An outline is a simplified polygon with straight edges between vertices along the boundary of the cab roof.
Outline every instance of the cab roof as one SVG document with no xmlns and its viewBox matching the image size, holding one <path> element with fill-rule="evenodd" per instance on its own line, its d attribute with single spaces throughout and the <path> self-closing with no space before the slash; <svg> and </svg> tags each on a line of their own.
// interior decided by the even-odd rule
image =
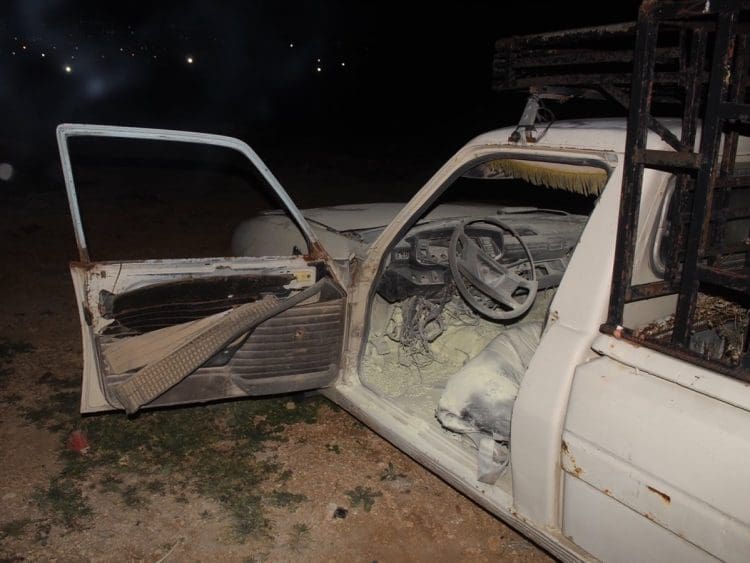
<svg viewBox="0 0 750 563">
<path fill-rule="evenodd" d="M 530 147 L 567 148 L 618 152 L 624 154 L 627 125 L 627 118 L 595 118 L 591 119 L 561 120 L 553 122 L 545 134 L 541 135 L 547 125 L 538 123 L 537 130 L 538 142 L 526 144 Z M 524 146 L 525 142 L 511 143 L 508 139 L 517 127 L 511 126 L 483 133 L 471 140 L 468 145 L 507 145 Z M 669 146 L 654 131 L 649 131 L 648 144 L 649 148 L 670 150 Z M 660 122 L 679 137 L 681 130 L 681 121 L 676 118 L 659 118 Z M 750 154 L 750 143 L 748 137 L 740 137 L 738 154 Z M 700 138 L 700 130 L 696 138 Z"/>
</svg>

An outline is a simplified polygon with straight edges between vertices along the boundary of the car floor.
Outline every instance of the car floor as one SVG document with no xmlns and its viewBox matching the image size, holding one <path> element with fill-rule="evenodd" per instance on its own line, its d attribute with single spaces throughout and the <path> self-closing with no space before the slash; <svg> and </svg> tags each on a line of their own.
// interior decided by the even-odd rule
<svg viewBox="0 0 750 563">
<path fill-rule="evenodd" d="M 539 293 L 534 304 L 526 315 L 516 320 L 506 323 L 490 321 L 472 312 L 462 299 L 456 296 L 446 304 L 442 314 L 443 332 L 425 347 L 415 351 L 414 347 L 406 347 L 397 341 L 399 326 L 403 318 L 404 302 L 389 304 L 377 295 L 373 306 L 370 333 L 361 364 L 360 379 L 366 387 L 391 400 L 403 410 L 471 448 L 473 443 L 464 437 L 443 428 L 435 416 L 437 405 L 449 378 L 467 362 L 481 352 L 487 344 L 499 334 L 520 320 L 537 321 L 544 319 L 555 290 L 549 290 Z"/>
</svg>

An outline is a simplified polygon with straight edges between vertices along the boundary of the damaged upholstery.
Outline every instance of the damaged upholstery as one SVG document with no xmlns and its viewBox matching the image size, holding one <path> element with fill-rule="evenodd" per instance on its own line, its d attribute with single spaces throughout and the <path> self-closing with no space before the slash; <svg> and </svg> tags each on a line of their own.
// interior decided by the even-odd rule
<svg viewBox="0 0 750 563">
<path fill-rule="evenodd" d="M 490 435 L 497 441 L 509 441 L 512 410 L 521 380 L 541 338 L 542 322 L 526 322 L 517 324 L 495 337 L 483 350 L 449 378 L 438 404 L 437 417 L 445 428 L 463 434 L 481 433 Z"/>
</svg>

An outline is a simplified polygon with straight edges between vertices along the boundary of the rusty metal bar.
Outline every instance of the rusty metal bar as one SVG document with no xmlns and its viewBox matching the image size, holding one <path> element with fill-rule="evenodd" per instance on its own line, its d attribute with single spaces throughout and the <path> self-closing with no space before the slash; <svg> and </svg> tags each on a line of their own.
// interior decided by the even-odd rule
<svg viewBox="0 0 750 563">
<path fill-rule="evenodd" d="M 626 291 L 626 299 L 627 303 L 675 294 L 676 293 L 676 289 L 673 283 L 669 281 L 660 281 L 630 286 Z"/>
<path fill-rule="evenodd" d="M 697 130 L 697 124 L 701 103 L 701 90 L 703 83 L 703 68 L 705 64 L 708 37 L 706 30 L 698 29 L 691 33 L 689 45 L 685 45 L 686 51 L 683 55 L 683 60 L 681 64 L 685 72 L 685 91 L 683 103 L 681 142 L 685 150 L 693 151 Z M 667 250 L 665 276 L 666 280 L 676 280 L 680 266 L 678 259 L 682 250 L 685 246 L 686 234 L 686 224 L 681 221 L 673 226 L 667 239 Z M 672 209 L 678 217 L 682 218 L 693 201 L 689 190 L 692 186 L 692 178 L 685 174 L 679 174 L 676 179 L 675 188 L 671 203 Z"/>
<path fill-rule="evenodd" d="M 570 73 L 566 72 L 559 74 L 532 74 L 521 76 L 514 74 L 513 78 L 498 77 L 497 72 L 492 84 L 493 89 L 498 90 L 524 89 L 535 86 L 549 85 L 570 86 L 585 86 L 591 88 L 597 88 L 603 84 L 615 84 L 630 85 L 633 77 L 631 73 L 624 72 L 616 73 Z M 682 81 L 680 73 L 676 72 L 660 72 L 655 75 L 660 85 L 678 86 Z"/>
<path fill-rule="evenodd" d="M 748 252 L 748 245 L 743 240 L 742 242 L 730 243 L 723 243 L 719 246 L 713 246 L 708 248 L 704 253 L 704 257 L 709 258 L 720 258 L 723 256 L 728 256 L 733 254 L 744 253 Z"/>
<path fill-rule="evenodd" d="M 722 176 L 717 179 L 716 184 L 716 188 L 725 188 L 729 190 L 737 188 L 750 187 L 750 176 L 746 175 L 740 176 L 728 176 Z M 734 151 L 736 154 L 736 147 Z"/>
<path fill-rule="evenodd" d="M 744 270 L 731 270 L 705 266 L 698 266 L 695 273 L 696 280 L 702 283 L 709 283 L 721 287 L 730 289 L 750 296 L 750 272 Z"/>
<path fill-rule="evenodd" d="M 750 370 L 746 369 L 750 364 L 746 365 L 742 364 L 737 367 L 713 360 L 708 360 L 704 358 L 697 353 L 687 348 L 678 348 L 671 344 L 652 339 L 638 338 L 634 336 L 630 330 L 621 328 L 617 333 L 620 338 L 657 351 L 713 371 L 721 373 L 737 379 L 750 382 Z M 609 325 L 602 325 L 602 331 L 609 333 L 615 333 L 616 328 Z"/>
<path fill-rule="evenodd" d="M 700 151 L 703 156 L 703 164 L 699 170 L 696 178 L 691 222 L 688 230 L 687 243 L 682 271 L 681 285 L 675 317 L 675 323 L 672 335 L 672 344 L 688 347 L 690 325 L 690 321 L 694 313 L 699 286 L 698 271 L 698 263 L 702 252 L 705 248 L 710 217 L 714 183 L 719 171 L 718 164 L 720 136 L 722 132 L 721 107 L 727 91 L 734 43 L 734 29 L 737 18 L 737 1 L 727 0 L 725 4 L 726 11 L 719 12 L 717 31 L 715 36 L 711 78 L 708 91 L 701 141 Z"/>
<path fill-rule="evenodd" d="M 648 116 L 649 124 L 649 128 L 657 133 L 660 137 L 677 151 L 682 150 L 684 147 L 682 142 L 667 128 L 659 121 L 649 114 Z M 630 104 L 630 99 L 627 93 L 614 85 L 608 84 L 602 84 L 599 87 L 604 93 L 623 106 L 627 110 L 629 110 Z"/>
<path fill-rule="evenodd" d="M 500 50 L 514 47 L 523 48 L 556 44 L 569 44 L 576 41 L 607 40 L 631 35 L 635 32 L 636 26 L 635 22 L 627 22 L 625 23 L 581 28 L 514 37 L 500 39 L 495 42 L 495 49 Z"/>
<path fill-rule="evenodd" d="M 733 120 L 750 121 L 750 104 L 725 102 L 720 105 L 719 110 L 719 118 L 726 120 Z"/>
<path fill-rule="evenodd" d="M 525 68 L 580 65 L 585 64 L 614 63 L 632 63 L 634 59 L 633 49 L 605 51 L 589 49 L 565 49 L 555 48 L 553 49 L 524 51 L 522 58 L 518 59 L 515 64 L 515 68 Z M 679 49 L 675 47 L 665 47 L 657 49 L 657 62 L 663 64 L 668 62 L 679 64 Z"/>
<path fill-rule="evenodd" d="M 736 128 L 729 128 L 726 132 L 719 174 L 714 186 L 714 220 L 709 237 L 709 243 L 715 246 L 721 247 L 727 219 L 734 218 L 728 213 L 742 211 L 738 209 L 732 210 L 727 208 L 731 190 L 744 185 L 750 185 L 750 177 L 744 177 L 745 181 L 741 183 L 736 182 L 741 178 L 734 176 L 739 135 Z M 740 34 L 737 39 L 736 52 L 732 74 L 732 81 L 729 87 L 729 101 L 736 101 L 744 98 L 747 79 L 747 65 L 749 60 L 746 54 L 748 44 L 746 35 Z M 719 253 L 709 264 L 714 264 L 722 257 Z"/>
<path fill-rule="evenodd" d="M 675 152 L 662 150 L 640 149 L 636 149 L 634 156 L 635 161 L 648 167 L 672 170 L 677 169 L 696 170 L 701 166 L 700 155 L 692 152 Z M 678 144 L 681 141 L 677 140 Z"/>
<path fill-rule="evenodd" d="M 608 312 L 608 324 L 621 326 L 626 290 L 631 283 L 637 232 L 637 221 L 644 166 L 635 157 L 636 151 L 646 149 L 647 129 L 654 75 L 655 53 L 658 30 L 658 23 L 650 12 L 650 7 L 646 1 L 640 8 L 636 31 L 635 56 L 639 63 L 634 69 L 631 90 L 631 102 L 627 126 L 623 180 L 619 214 L 618 229 L 614 258 L 613 281 Z"/>
</svg>

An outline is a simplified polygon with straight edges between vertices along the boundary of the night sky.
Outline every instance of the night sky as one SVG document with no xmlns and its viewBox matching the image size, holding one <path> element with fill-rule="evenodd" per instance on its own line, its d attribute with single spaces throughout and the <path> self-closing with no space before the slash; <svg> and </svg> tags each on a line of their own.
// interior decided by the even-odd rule
<svg viewBox="0 0 750 563">
<path fill-rule="evenodd" d="M 5 3 L 0 13 L 0 107 L 4 108 L 0 149 L 14 158 L 13 152 L 47 155 L 54 153 L 54 125 L 66 121 L 187 129 L 236 135 L 250 142 L 291 135 L 341 143 L 341 139 L 452 139 L 453 146 L 484 130 L 507 124 L 519 115 L 523 99 L 490 91 L 490 70 L 494 39 L 511 35 L 633 20 L 637 13 L 637 2 L 605 3 L 585 9 L 566 2 L 533 2 L 359 3 L 348 1 L 269 2 L 184 0 L 141 3 L 61 0 L 16 0 Z"/>
</svg>

